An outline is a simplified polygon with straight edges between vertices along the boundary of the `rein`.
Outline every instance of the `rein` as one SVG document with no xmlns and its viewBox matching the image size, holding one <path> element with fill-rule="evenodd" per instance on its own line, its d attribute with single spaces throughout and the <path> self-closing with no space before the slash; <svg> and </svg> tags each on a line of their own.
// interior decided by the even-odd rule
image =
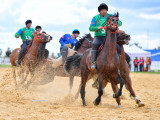
<svg viewBox="0 0 160 120">
<path fill-rule="evenodd" d="M 84 38 L 84 39 L 88 41 L 89 45 L 89 47 L 83 46 L 82 43 L 79 42 L 78 40 L 79 44 L 80 44 L 82 45 L 80 46 L 86 48 L 90 48 L 91 47 L 91 43 L 92 43 L 94 42 L 88 39 L 89 38 Z M 79 37 L 82 39 L 83 39 L 83 38 Z"/>
<path fill-rule="evenodd" d="M 37 35 L 36 37 L 34 32 L 34 34 L 33 34 L 35 42 L 39 45 L 40 45 L 40 41 L 39 43 L 38 40 L 43 38 L 41 37 L 46 33 L 42 33 L 42 35 L 40 36 Z"/>
</svg>

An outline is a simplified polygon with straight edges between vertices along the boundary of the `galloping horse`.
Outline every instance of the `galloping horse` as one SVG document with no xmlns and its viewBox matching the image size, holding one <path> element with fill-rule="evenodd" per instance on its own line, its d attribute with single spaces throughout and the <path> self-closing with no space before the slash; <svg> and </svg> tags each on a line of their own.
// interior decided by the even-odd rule
<svg viewBox="0 0 160 120">
<path fill-rule="evenodd" d="M 112 88 L 118 85 L 116 84 L 119 83 L 120 83 L 120 88 L 118 91 L 114 91 L 113 97 L 116 98 L 120 98 L 118 97 L 122 95 L 122 89 L 124 84 L 124 80 L 119 73 L 120 60 L 119 59 L 116 48 L 117 44 L 117 36 L 116 31 L 118 28 L 118 12 L 117 15 L 111 16 L 113 17 L 108 17 L 108 26 L 106 32 L 106 40 L 103 48 L 99 54 L 98 58 L 97 59 L 97 70 L 92 70 L 91 67 L 91 50 L 89 50 L 85 53 L 84 54 L 81 61 L 81 91 L 80 91 L 83 104 L 83 106 L 86 106 L 85 97 L 85 88 L 87 80 L 89 80 L 94 74 L 98 74 L 99 85 L 98 92 L 98 97 L 95 99 L 94 104 L 98 106 L 101 100 L 101 96 L 103 95 L 103 82 L 105 82 L 108 80 L 111 82 Z M 121 105 L 119 104 L 118 104 L 119 106 Z"/>
<path fill-rule="evenodd" d="M 29 72 L 33 75 L 34 70 L 36 65 L 37 65 L 37 56 L 38 50 L 40 43 L 42 43 L 47 42 L 51 40 L 49 35 L 41 33 L 39 33 L 35 32 L 34 35 L 34 37 L 31 43 L 30 43 L 28 51 L 26 51 L 26 55 L 24 57 L 22 61 L 21 66 L 23 72 L 26 72 L 26 76 L 25 77 L 21 82 L 21 84 L 25 82 L 29 73 Z M 20 49 L 18 48 L 17 48 L 13 50 L 10 56 L 10 60 L 12 67 L 13 76 L 16 87 L 17 86 L 16 77 L 15 69 L 16 65 L 16 61 L 17 57 L 18 54 Z"/>
<path fill-rule="evenodd" d="M 122 32 L 117 35 L 120 37 L 118 37 L 117 41 L 119 45 L 120 45 L 122 50 L 121 51 L 121 55 L 120 59 L 121 57 L 120 66 L 120 74 L 125 81 L 125 84 L 127 89 L 135 99 L 137 104 L 138 104 L 139 107 L 144 106 L 143 102 L 142 104 L 141 101 L 136 97 L 135 93 L 132 88 L 131 80 L 129 76 L 129 68 L 127 63 L 125 59 L 125 53 L 123 48 L 123 44 L 128 44 L 128 40 L 130 40 L 130 36 L 127 35 L 127 37 L 124 32 Z M 111 81 L 111 78 L 105 78 L 109 80 L 103 80 L 103 88 L 107 85 L 107 82 L 110 82 L 111 82 L 112 85 L 112 86 L 114 93 L 118 92 L 117 91 L 117 89 L 116 85 L 114 85 L 113 83 L 115 82 L 115 84 L 119 83 L 117 82 L 119 81 L 112 81 L 112 83 Z M 85 106 L 84 93 L 82 87 L 83 83 L 85 85 L 87 81 L 82 81 L 82 82 L 76 96 L 78 97 L 78 95 L 81 87 L 81 94 L 82 100 L 84 104 L 83 105 Z M 95 101 L 95 102 L 94 102 L 96 106 L 97 104 L 100 100 L 101 100 L 99 95 L 98 97 Z M 120 97 L 116 98 L 116 100 L 120 108 L 121 103 L 120 105 L 120 98 L 118 98 Z M 91 73 L 89 77 L 88 75 L 88 81 L 93 75 Z M 102 89 L 102 84 L 100 85 L 99 85 Z M 108 31 L 107 33 L 109 32 L 109 34 L 112 34 Z M 111 27 L 111 23 L 110 26 L 107 27 Z M 114 94 L 115 98 L 116 96 L 115 97 L 116 94 Z M 112 27 L 114 25 L 113 23 Z M 106 45 L 105 43 L 104 47 Z M 81 65 L 83 63 L 82 61 Z M 85 58 L 87 57 L 86 55 Z M 82 66 L 84 67 L 83 64 Z M 96 101 L 97 100 L 98 98 L 98 101 Z M 86 67 L 88 67 L 87 65 Z M 100 94 L 100 91 L 99 92 Z"/>
</svg>

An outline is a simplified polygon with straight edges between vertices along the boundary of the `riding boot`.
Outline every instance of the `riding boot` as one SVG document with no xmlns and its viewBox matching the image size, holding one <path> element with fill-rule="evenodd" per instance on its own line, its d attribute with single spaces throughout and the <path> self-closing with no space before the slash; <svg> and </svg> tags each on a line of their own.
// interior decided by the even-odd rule
<svg viewBox="0 0 160 120">
<path fill-rule="evenodd" d="M 98 52 L 97 50 L 92 50 L 91 52 L 92 62 L 91 69 L 96 69 L 97 68 L 96 63 L 97 56 Z"/>
<path fill-rule="evenodd" d="M 129 55 L 126 53 L 125 54 L 125 58 L 129 66 L 129 64 L 131 59 Z"/>
<path fill-rule="evenodd" d="M 21 49 L 19 53 L 17 63 L 16 61 L 16 66 L 19 66 L 20 65 L 23 58 L 25 54 L 24 50 Z"/>
<path fill-rule="evenodd" d="M 63 46 L 61 50 L 62 59 L 63 63 L 64 64 L 67 58 L 68 52 L 68 44 L 67 44 Z"/>
</svg>

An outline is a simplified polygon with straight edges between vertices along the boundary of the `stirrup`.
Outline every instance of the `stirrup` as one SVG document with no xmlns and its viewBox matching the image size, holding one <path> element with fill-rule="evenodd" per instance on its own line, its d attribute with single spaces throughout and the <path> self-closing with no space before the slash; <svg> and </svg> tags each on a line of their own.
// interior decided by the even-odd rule
<svg viewBox="0 0 160 120">
<path fill-rule="evenodd" d="M 94 62 L 93 64 L 92 62 L 91 69 L 96 69 L 97 65 L 96 67 L 96 62 Z"/>
</svg>

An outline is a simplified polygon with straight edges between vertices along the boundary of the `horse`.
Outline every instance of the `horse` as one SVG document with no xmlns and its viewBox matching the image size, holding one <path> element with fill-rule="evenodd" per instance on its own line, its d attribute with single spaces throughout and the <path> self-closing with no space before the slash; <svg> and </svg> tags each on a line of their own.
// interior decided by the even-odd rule
<svg viewBox="0 0 160 120">
<path fill-rule="evenodd" d="M 49 52 L 46 48 L 45 50 L 46 45 L 48 42 L 44 43 L 40 43 L 37 57 L 37 62 L 39 62 L 44 59 L 48 58 L 49 54 Z M 14 69 L 12 70 L 15 71 L 15 68 L 13 68 L 16 67 L 16 62 L 18 58 L 19 52 L 21 48 L 17 48 L 13 50 L 12 53 L 12 57 L 10 58 L 11 66 L 13 66 L 15 66 L 13 67 L 12 68 Z M 21 76 L 23 79 L 24 75 L 24 72 L 20 64 L 19 66 L 19 70 L 18 75 L 21 79 Z M 16 75 L 15 73 L 13 76 L 15 79 L 15 75 Z M 52 41 L 52 36 L 50 36 L 51 38 Z M 29 47 L 31 44 L 28 46 Z M 14 73 L 16 72 L 14 72 L 12 72 Z M 21 46 L 22 48 L 22 45 Z"/>
<path fill-rule="evenodd" d="M 26 72 L 26 76 L 25 77 L 20 83 L 21 84 L 23 84 L 26 80 L 29 73 L 31 73 L 31 75 L 33 75 L 35 67 L 37 64 L 37 56 L 38 50 L 40 43 L 49 42 L 51 40 L 50 35 L 49 35 L 42 33 L 35 32 L 33 35 L 34 35 L 34 37 L 31 42 L 29 46 L 28 47 L 29 49 L 27 50 L 25 55 L 20 66 L 21 66 L 21 70 L 24 72 Z M 15 70 L 17 57 L 19 53 L 20 48 L 17 48 L 13 50 L 10 56 L 10 60 L 12 68 L 13 76 L 15 84 L 15 86 L 17 86 L 16 75 Z"/>
<path fill-rule="evenodd" d="M 83 106 L 86 106 L 85 97 L 85 89 L 86 83 L 94 74 L 98 74 L 99 85 L 98 92 L 98 97 L 95 99 L 94 104 L 95 105 L 99 105 L 100 101 L 101 101 L 101 97 L 103 94 L 103 83 L 101 82 L 104 82 L 108 80 L 110 80 L 113 89 L 116 85 L 117 86 L 118 81 L 120 84 L 120 88 L 118 91 L 114 91 L 113 97 L 115 98 L 119 98 L 122 94 L 122 89 L 124 84 L 124 80 L 119 73 L 119 71 L 120 61 L 116 50 L 117 42 L 117 36 L 116 32 L 118 29 L 118 13 L 115 15 L 106 19 L 108 20 L 107 25 L 108 25 L 106 29 L 106 40 L 102 50 L 101 51 L 98 56 L 97 61 L 97 70 L 92 70 L 91 67 L 91 50 L 86 51 L 83 55 L 81 62 L 80 69 L 81 67 L 81 92 L 80 90 Z M 120 106 L 120 103 L 117 104 Z"/>
</svg>

